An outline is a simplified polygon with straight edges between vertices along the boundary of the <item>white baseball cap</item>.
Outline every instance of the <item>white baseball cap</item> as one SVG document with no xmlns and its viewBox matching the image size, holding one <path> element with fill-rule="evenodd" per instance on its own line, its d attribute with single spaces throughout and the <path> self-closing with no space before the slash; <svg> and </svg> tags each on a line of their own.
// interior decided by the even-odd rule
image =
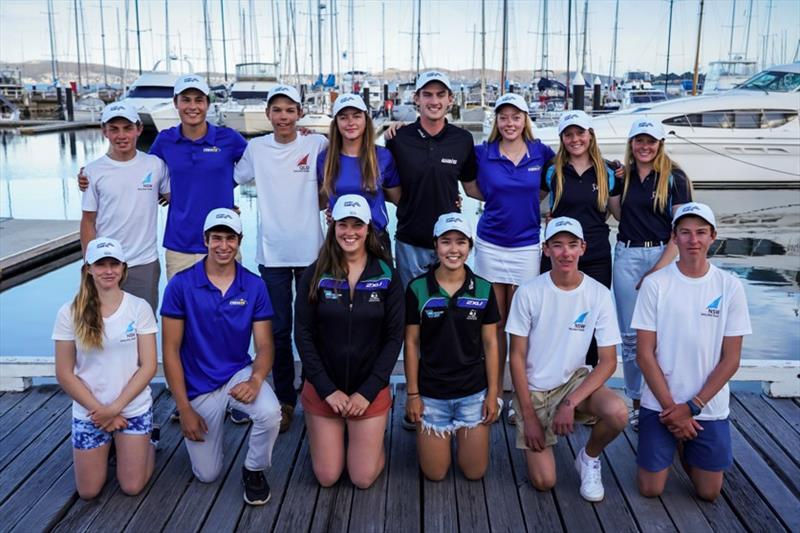
<svg viewBox="0 0 800 533">
<path fill-rule="evenodd" d="M 135 108 L 124 100 L 117 102 L 113 102 L 105 106 L 102 112 L 101 119 L 101 124 L 105 124 L 115 118 L 124 118 L 133 123 L 140 122 L 140 118 Z"/>
<path fill-rule="evenodd" d="M 571 126 L 577 126 L 585 130 L 592 128 L 592 118 L 582 110 L 574 110 L 563 113 L 560 118 L 558 126 L 558 134 L 561 135 L 565 129 Z"/>
<path fill-rule="evenodd" d="M 445 213 L 439 216 L 435 224 L 433 233 L 435 238 L 437 238 L 449 231 L 457 231 L 465 235 L 467 238 L 472 239 L 472 233 L 469 225 L 461 213 L 453 212 L 451 213 Z"/>
<path fill-rule="evenodd" d="M 203 230 L 204 233 L 210 229 L 217 226 L 225 226 L 233 230 L 236 234 L 241 235 L 242 233 L 242 225 L 240 217 L 235 211 L 227 208 L 216 208 L 209 212 L 205 220 Z"/>
<path fill-rule="evenodd" d="M 98 238 L 89 242 L 87 246 L 85 259 L 86 263 L 91 265 L 104 258 L 110 257 L 116 259 L 121 262 L 125 262 L 125 258 L 124 251 L 121 245 L 117 240 L 109 238 Z"/>
<path fill-rule="evenodd" d="M 371 211 L 367 200 L 362 196 L 354 194 L 347 194 L 339 197 L 334 206 L 332 212 L 332 217 L 336 222 L 350 217 L 354 217 L 367 224 L 371 221 Z"/>
<path fill-rule="evenodd" d="M 672 224 L 674 228 L 680 218 L 691 215 L 699 217 L 709 223 L 714 228 L 716 228 L 716 222 L 714 214 L 710 207 L 706 204 L 695 202 L 690 202 L 680 206 L 676 212 L 673 218 Z"/>
<path fill-rule="evenodd" d="M 346 108 L 351 107 L 363 111 L 367 111 L 367 107 L 361 96 L 357 94 L 345 94 L 338 97 L 334 103 L 333 112 L 334 117 L 341 111 Z"/>
<path fill-rule="evenodd" d="M 209 95 L 210 89 L 206 81 L 203 77 L 196 74 L 190 74 L 179 77 L 174 86 L 174 95 L 176 96 L 189 89 L 195 89 L 206 95 Z"/>
<path fill-rule="evenodd" d="M 269 91 L 267 100 L 268 104 L 274 97 L 279 96 L 284 96 L 288 98 L 298 104 L 302 104 L 301 98 L 299 93 L 294 87 L 287 85 L 279 85 L 274 87 Z"/>
<path fill-rule="evenodd" d="M 646 118 L 642 118 L 635 121 L 632 125 L 628 135 L 628 139 L 631 139 L 636 136 L 642 134 L 648 135 L 658 140 L 662 140 L 665 139 L 665 133 L 662 125 L 658 122 Z"/>
<path fill-rule="evenodd" d="M 569 217 L 557 217 L 548 223 L 545 230 L 545 241 L 547 241 L 557 234 L 563 232 L 567 232 L 572 234 L 582 240 L 584 239 L 583 231 L 580 222 L 573 218 Z"/>
<path fill-rule="evenodd" d="M 523 97 L 521 95 L 514 93 L 506 93 L 497 99 L 493 110 L 497 111 L 502 105 L 511 105 L 524 112 L 527 113 L 529 112 L 529 108 Z"/>
<path fill-rule="evenodd" d="M 421 73 L 417 79 L 416 84 L 415 92 L 417 92 L 429 83 L 437 81 L 441 83 L 452 93 L 452 89 L 448 76 L 441 72 L 433 70 L 435 71 L 428 71 Z"/>
</svg>

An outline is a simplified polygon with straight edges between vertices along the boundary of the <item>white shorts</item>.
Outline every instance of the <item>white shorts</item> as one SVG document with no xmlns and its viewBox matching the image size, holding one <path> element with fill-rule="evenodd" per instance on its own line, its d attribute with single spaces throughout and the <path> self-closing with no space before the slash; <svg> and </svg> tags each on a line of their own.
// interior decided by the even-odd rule
<svg viewBox="0 0 800 533">
<path fill-rule="evenodd" d="M 482 240 L 475 236 L 475 273 L 493 283 L 500 283 L 518 286 L 540 274 L 540 255 L 541 249 L 540 244 L 510 248 L 496 245 Z"/>
</svg>

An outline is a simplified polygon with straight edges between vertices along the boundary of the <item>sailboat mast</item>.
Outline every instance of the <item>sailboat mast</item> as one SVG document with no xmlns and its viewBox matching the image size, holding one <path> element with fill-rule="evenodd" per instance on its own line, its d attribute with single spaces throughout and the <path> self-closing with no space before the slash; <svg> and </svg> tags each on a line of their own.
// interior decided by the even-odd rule
<svg viewBox="0 0 800 533">
<path fill-rule="evenodd" d="M 170 44 L 169 13 L 169 9 L 168 0 L 164 0 L 165 20 L 165 56 L 166 68 L 167 72 L 171 72 L 171 55 Z"/>
<path fill-rule="evenodd" d="M 385 81 L 386 62 L 385 45 L 386 44 L 385 39 L 386 35 L 385 26 L 385 1 L 381 1 L 381 20 L 382 22 L 381 27 L 382 45 L 381 43 L 382 57 L 382 77 Z"/>
<path fill-rule="evenodd" d="M 354 0 L 349 0 L 348 12 L 349 34 L 349 52 L 350 60 L 351 82 L 351 92 L 354 92 L 355 85 L 355 81 L 353 78 L 355 70 L 355 51 L 354 47 L 355 45 L 354 22 Z"/>
<path fill-rule="evenodd" d="M 138 72 L 140 76 L 142 73 L 142 66 L 141 43 L 140 18 L 139 15 L 139 4 L 138 0 L 134 0 L 136 23 L 137 49 L 138 53 Z"/>
<path fill-rule="evenodd" d="M 772 4 L 772 0 L 769 0 L 767 14 L 767 25 L 765 37 L 764 41 L 764 45 L 762 57 L 762 69 L 767 69 L 767 60 L 771 37 L 770 33 L 771 29 L 771 20 Z"/>
<path fill-rule="evenodd" d="M 419 77 L 420 67 L 421 43 L 421 0 L 417 0 L 417 36 L 416 59 L 416 76 Z"/>
<path fill-rule="evenodd" d="M 699 68 L 700 45 L 702 29 L 702 24 L 704 9 L 704 0 L 700 0 L 700 9 L 698 25 L 697 41 L 694 68 L 693 80 L 692 95 L 695 96 L 697 95 L 698 84 Z"/>
<path fill-rule="evenodd" d="M 486 70 L 485 66 L 486 46 L 485 10 L 485 0 L 481 0 L 481 69 L 480 88 L 481 108 L 485 107 L 486 79 Z"/>
<path fill-rule="evenodd" d="M 588 12 L 588 0 L 584 0 L 583 21 L 583 28 L 582 51 L 581 72 L 586 72 L 587 45 L 587 38 L 588 30 L 587 32 Z"/>
<path fill-rule="evenodd" d="M 228 79 L 227 52 L 227 47 L 224 10 L 224 0 L 220 0 L 221 28 L 222 26 L 222 45 L 223 59 L 224 79 L 227 83 Z"/>
<path fill-rule="evenodd" d="M 669 80 L 669 66 L 671 46 L 671 32 L 672 28 L 673 8 L 674 0 L 670 0 L 669 11 L 668 38 L 667 46 L 666 63 L 665 78 L 664 89 L 665 95 L 667 92 L 667 88 Z"/>
<path fill-rule="evenodd" d="M 76 40 L 77 60 L 78 89 L 82 88 L 81 61 L 80 36 L 79 27 L 79 20 L 78 7 L 77 0 L 73 0 L 74 11 L 75 29 Z"/>
<path fill-rule="evenodd" d="M 617 50 L 618 31 L 619 11 L 619 0 L 616 0 L 615 11 L 614 28 L 613 33 L 612 52 L 610 65 L 609 78 L 609 86 L 611 86 L 611 83 L 616 76 Z"/>
<path fill-rule="evenodd" d="M 323 57 L 322 52 L 323 25 L 322 22 L 322 10 L 323 6 L 321 0 L 317 0 L 317 27 L 318 33 L 317 37 L 318 60 L 318 67 L 319 77 L 322 82 L 323 71 L 324 70 L 322 62 Z"/>
<path fill-rule="evenodd" d="M 507 59 L 508 37 L 508 0 L 503 0 L 502 29 L 502 43 L 501 64 L 500 95 L 504 94 L 507 91 L 505 90 L 507 74 Z"/>
<path fill-rule="evenodd" d="M 102 53 L 103 65 L 103 70 L 104 84 L 107 89 L 108 86 L 107 66 L 106 53 L 106 49 L 105 34 L 104 23 L 103 4 L 102 0 L 100 0 L 99 3 L 100 12 L 101 32 Z"/>
<path fill-rule="evenodd" d="M 744 58 L 747 59 L 749 50 L 750 35 L 751 23 L 753 16 L 753 0 L 749 0 L 749 5 L 747 13 L 747 20 L 745 41 Z"/>
<path fill-rule="evenodd" d="M 206 77 L 208 81 L 210 81 L 211 73 L 211 61 L 210 38 L 210 31 L 208 17 L 208 7 L 207 0 L 203 0 L 203 12 L 204 34 L 205 45 L 206 65 Z"/>
<path fill-rule="evenodd" d="M 565 100 L 564 108 L 569 110 L 570 86 L 570 72 L 571 30 L 572 8 L 572 0 L 567 0 L 568 6 L 567 35 L 567 47 L 566 54 L 567 58 L 566 65 L 566 77 Z"/>
<path fill-rule="evenodd" d="M 57 87 L 58 79 L 58 73 L 55 49 L 56 49 L 55 40 L 53 14 L 53 7 L 52 0 L 48 0 L 48 15 L 49 37 L 51 56 L 51 66 L 53 85 Z"/>
<path fill-rule="evenodd" d="M 737 0 L 733 0 L 732 6 L 731 19 L 731 27 L 729 43 L 729 58 L 733 60 L 733 43 L 735 23 L 736 1 Z"/>
</svg>

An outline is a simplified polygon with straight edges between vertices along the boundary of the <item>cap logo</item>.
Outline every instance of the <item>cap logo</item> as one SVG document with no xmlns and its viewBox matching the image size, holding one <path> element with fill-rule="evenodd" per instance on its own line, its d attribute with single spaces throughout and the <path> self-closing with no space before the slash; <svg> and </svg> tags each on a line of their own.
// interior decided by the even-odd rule
<svg viewBox="0 0 800 533">
<path fill-rule="evenodd" d="M 290 88 L 286 86 L 278 86 L 273 89 L 273 92 L 286 92 L 290 90 Z"/>
<path fill-rule="evenodd" d="M 187 76 L 189 77 L 185 77 L 183 80 L 184 83 L 195 82 L 199 82 L 200 80 L 199 78 L 192 76 Z"/>
<path fill-rule="evenodd" d="M 340 97 L 340 102 L 344 103 L 355 100 L 354 99 L 354 97 L 349 95 L 347 96 Z"/>
<path fill-rule="evenodd" d="M 457 217 L 449 217 L 445 219 L 446 224 L 447 223 L 456 222 L 463 222 L 463 220 L 461 218 Z"/>
<path fill-rule="evenodd" d="M 98 243 L 96 246 L 97 249 L 108 248 L 113 248 L 115 247 L 113 243 L 109 242 L 100 242 L 102 243 Z"/>
<path fill-rule="evenodd" d="M 444 75 L 440 72 L 436 71 L 430 71 L 424 75 L 424 77 L 429 78 L 436 77 L 440 77 Z"/>
<path fill-rule="evenodd" d="M 639 122 L 637 126 L 637 127 L 642 128 L 650 127 L 654 127 L 653 123 L 649 122 Z"/>
<path fill-rule="evenodd" d="M 681 210 L 685 213 L 687 212 L 700 211 L 700 209 L 698 206 L 694 205 L 690 205 L 685 207 Z"/>
<path fill-rule="evenodd" d="M 361 207 L 361 204 L 357 201 L 345 201 L 343 205 L 346 207 Z"/>
<path fill-rule="evenodd" d="M 124 111 L 126 110 L 125 106 L 121 105 L 114 105 L 109 108 L 110 111 Z"/>
<path fill-rule="evenodd" d="M 561 221 L 557 221 L 554 226 L 555 227 L 570 226 L 574 225 L 569 221 L 567 220 L 563 220 Z"/>
<path fill-rule="evenodd" d="M 221 214 L 217 214 L 215 218 L 218 219 L 232 219 L 232 216 L 229 215 L 225 213 L 219 213 Z"/>
<path fill-rule="evenodd" d="M 564 121 L 572 120 L 578 118 L 579 115 L 577 114 L 567 114 L 569 115 L 565 115 L 563 118 Z"/>
</svg>

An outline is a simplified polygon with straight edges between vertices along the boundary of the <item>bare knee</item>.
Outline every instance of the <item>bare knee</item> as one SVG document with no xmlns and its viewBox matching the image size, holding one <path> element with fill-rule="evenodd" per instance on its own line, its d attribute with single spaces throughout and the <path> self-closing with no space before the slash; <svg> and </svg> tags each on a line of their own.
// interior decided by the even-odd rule
<svg viewBox="0 0 800 533">
<path fill-rule="evenodd" d="M 129 496 L 135 496 L 139 494 L 144 488 L 147 480 L 141 478 L 139 479 L 120 479 L 119 482 L 120 487 L 123 492 L 124 493 Z"/>
<path fill-rule="evenodd" d="M 706 501 L 713 503 L 720 495 L 721 491 L 719 488 L 701 487 L 696 487 L 696 492 L 698 497 Z"/>
<path fill-rule="evenodd" d="M 77 490 L 80 498 L 84 500 L 91 500 L 97 497 L 100 493 L 102 489 L 102 485 L 98 487 L 78 487 Z"/>
<path fill-rule="evenodd" d="M 460 470 L 461 470 L 465 478 L 469 480 L 481 480 L 485 474 L 488 465 L 484 462 L 472 462 L 459 460 L 458 462 Z"/>
<path fill-rule="evenodd" d="M 610 426 L 614 429 L 620 432 L 624 430 L 628 423 L 628 412 L 627 408 L 624 403 L 620 402 L 620 404 L 612 413 L 607 419 Z"/>
<path fill-rule="evenodd" d="M 331 467 L 320 467 L 314 466 L 314 472 L 315 476 L 322 487 L 328 488 L 336 484 L 341 476 L 342 471 L 343 470 Z"/>
<path fill-rule="evenodd" d="M 645 474 L 640 470 L 637 480 L 638 488 L 640 493 L 643 497 L 652 498 L 660 496 L 663 492 L 665 484 L 666 478 L 662 479 L 658 479 L 653 476 Z"/>
<path fill-rule="evenodd" d="M 446 476 L 448 472 L 450 467 L 450 462 L 440 464 L 421 464 L 420 466 L 422 471 L 425 478 L 431 481 L 439 481 L 443 480 Z"/>
<path fill-rule="evenodd" d="M 356 472 L 350 474 L 351 482 L 358 488 L 364 490 L 370 488 L 374 483 L 378 476 L 380 472 L 372 473 L 372 474 L 364 472 Z"/>
<path fill-rule="evenodd" d="M 549 491 L 556 485 L 556 478 L 555 473 L 543 472 L 529 472 L 528 473 L 530 481 L 533 487 L 539 491 Z"/>
</svg>

